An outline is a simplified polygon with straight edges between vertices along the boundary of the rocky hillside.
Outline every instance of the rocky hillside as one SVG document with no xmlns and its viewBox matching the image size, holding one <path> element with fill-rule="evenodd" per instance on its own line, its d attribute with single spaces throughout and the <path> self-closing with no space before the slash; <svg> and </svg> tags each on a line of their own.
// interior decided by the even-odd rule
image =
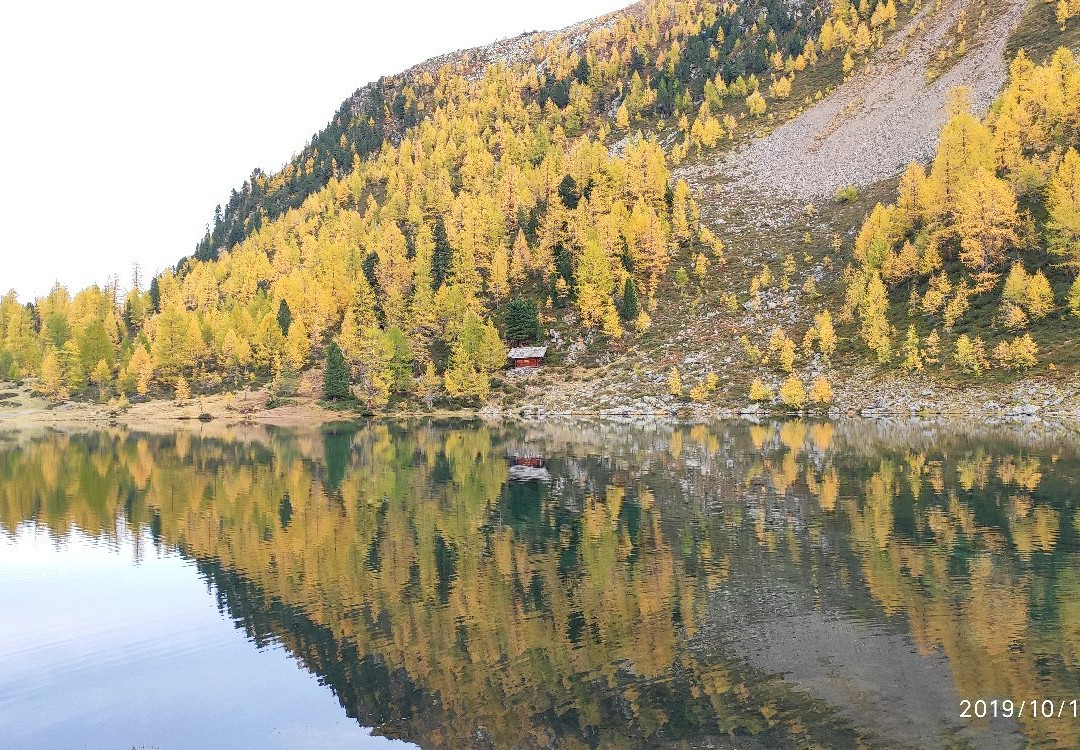
<svg viewBox="0 0 1080 750">
<path fill-rule="evenodd" d="M 50 399 L 178 400 L 263 386 L 272 405 L 297 398 L 299 381 L 327 368 L 325 395 L 376 410 L 448 408 L 707 411 L 757 403 L 788 408 L 879 408 L 885 393 L 930 392 L 915 408 L 938 410 L 945 387 L 996 384 L 1012 388 L 1039 369 L 1052 386 L 1048 401 L 1069 404 L 1079 362 L 1070 310 L 1080 313 L 1080 282 L 1069 291 L 1080 256 L 1080 229 L 1068 218 L 1080 211 L 1080 168 L 1072 178 L 1080 71 L 1069 52 L 1053 53 L 1080 37 L 1080 12 L 1017 0 L 872 1 L 646 0 L 623 11 L 554 32 L 534 33 L 428 61 L 356 91 L 323 130 L 277 174 L 257 173 L 232 196 L 193 255 L 121 301 L 117 289 L 57 290 L 29 306 L 0 299 L 0 379 L 26 380 Z M 548 343 L 546 372 L 502 373 L 507 344 Z M 1011 54 L 1030 46 L 1035 61 Z"/>
<path fill-rule="evenodd" d="M 952 89 L 966 87 L 973 112 L 984 116 L 1005 85 L 1010 59 L 1022 40 L 1045 59 L 1060 34 L 1063 45 L 1076 46 L 1072 26 L 1064 32 L 1046 23 L 1047 6 L 1012 0 L 989 3 L 956 0 L 916 9 L 887 42 L 824 98 L 773 129 L 764 129 L 729 147 L 691 158 L 673 170 L 692 187 L 704 221 L 729 249 L 728 264 L 705 285 L 685 287 L 677 303 L 662 307 L 638 345 L 615 356 L 601 352 L 590 358 L 587 345 L 579 345 L 574 378 L 514 379 L 501 409 L 535 413 L 575 411 L 618 414 L 687 412 L 702 415 L 744 409 L 752 379 L 761 378 L 775 396 L 784 379 L 783 370 L 769 365 L 767 350 L 777 325 L 797 340 L 825 309 L 837 316 L 844 303 L 843 267 L 851 263 L 855 236 L 875 201 L 889 201 L 897 179 L 909 163 L 929 164 L 934 157 Z M 801 368 L 804 382 L 826 375 L 832 385 L 834 411 L 908 414 L 985 412 L 995 418 L 1029 419 L 1036 414 L 1080 420 L 1080 386 L 1072 363 L 1056 369 L 1047 376 L 988 384 L 871 365 L 857 343 L 838 325 L 841 340 L 831 361 L 811 350 Z M 686 399 L 685 391 L 706 379 L 716 373 L 718 398 Z M 672 396 L 669 386 L 673 369 L 679 372 L 685 395 Z M 767 268 L 774 281 L 756 294 L 751 292 Z M 850 199 L 839 200 L 836 194 L 850 185 Z M 1076 358 L 1058 351 L 1058 364 Z"/>
<path fill-rule="evenodd" d="M 939 133 L 946 120 L 946 101 L 949 91 L 960 85 L 968 88 L 974 112 L 984 115 L 1004 84 L 1007 71 L 1005 47 L 1027 5 L 1027 0 L 952 0 L 933 6 L 924 6 L 834 92 L 802 114 L 749 144 L 681 171 L 700 192 L 710 190 L 709 180 L 721 179 L 721 195 L 700 201 L 711 210 L 746 199 L 746 194 L 768 197 L 766 202 L 803 206 L 808 202 L 831 198 L 839 188 L 851 184 L 861 189 L 900 174 L 911 162 L 928 163 L 933 157 Z M 954 32 L 961 19 L 977 24 L 964 53 L 949 60 L 950 51 L 959 43 Z M 943 55 L 950 64 L 943 67 Z"/>
</svg>

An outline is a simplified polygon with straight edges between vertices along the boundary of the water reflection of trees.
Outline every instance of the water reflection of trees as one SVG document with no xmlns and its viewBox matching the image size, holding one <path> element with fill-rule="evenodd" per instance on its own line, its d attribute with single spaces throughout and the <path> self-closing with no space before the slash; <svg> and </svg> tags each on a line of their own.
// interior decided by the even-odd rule
<svg viewBox="0 0 1080 750">
<path fill-rule="evenodd" d="M 102 432 L 24 441 L 0 453 L 0 521 L 7 530 L 30 518 L 62 537 L 73 523 L 90 534 L 115 535 L 119 518 L 196 558 L 230 612 L 257 639 L 277 639 L 332 686 L 350 714 L 388 734 L 439 746 L 650 745 L 734 732 L 760 734 L 771 743 L 853 744 L 857 733 L 818 703 L 732 659 L 705 657 L 699 647 L 713 592 L 729 584 L 730 571 L 761 555 L 775 561 L 769 569 L 800 583 L 845 589 L 845 606 L 903 618 L 919 648 L 947 655 L 958 696 L 1064 697 L 1076 694 L 1080 648 L 1080 563 L 1077 559 L 1077 455 L 1067 444 L 1030 449 L 1008 441 L 872 433 L 866 428 L 792 422 L 780 425 L 735 425 L 635 430 L 596 424 L 536 427 L 385 425 L 319 434 L 279 433 L 260 443 Z M 525 444 L 546 454 L 552 483 L 508 483 L 507 450 Z M 1022 722 L 1029 737 L 1075 745 L 1074 722 Z"/>
</svg>

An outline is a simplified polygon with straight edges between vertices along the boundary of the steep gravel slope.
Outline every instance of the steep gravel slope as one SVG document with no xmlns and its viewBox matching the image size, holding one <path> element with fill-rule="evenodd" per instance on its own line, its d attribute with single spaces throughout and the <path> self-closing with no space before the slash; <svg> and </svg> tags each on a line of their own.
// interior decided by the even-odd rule
<svg viewBox="0 0 1080 750">
<path fill-rule="evenodd" d="M 721 177 L 723 194 L 745 195 L 746 191 L 804 202 L 831 195 L 842 185 L 867 185 L 897 174 L 910 162 L 932 159 L 938 133 L 945 119 L 945 104 L 949 90 L 958 85 L 969 86 L 975 111 L 982 115 L 1002 87 L 1007 73 L 1005 45 L 1028 3 L 1024 0 L 995 0 L 967 52 L 941 76 L 927 83 L 927 71 L 938 53 L 952 44 L 951 33 L 964 10 L 972 24 L 988 0 L 946 0 L 939 11 L 927 10 L 911 21 L 872 57 L 871 62 L 829 96 L 793 120 L 715 162 L 696 165 L 682 170 L 689 182 L 700 184 L 712 177 Z M 710 196 L 702 196 L 702 203 L 709 203 Z"/>
</svg>

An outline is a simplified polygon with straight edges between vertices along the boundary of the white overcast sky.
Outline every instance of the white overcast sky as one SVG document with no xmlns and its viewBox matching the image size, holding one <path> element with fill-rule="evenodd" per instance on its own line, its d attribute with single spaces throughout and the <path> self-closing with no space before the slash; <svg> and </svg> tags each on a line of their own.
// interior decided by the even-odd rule
<svg viewBox="0 0 1080 750">
<path fill-rule="evenodd" d="M 359 86 L 435 55 L 534 30 L 559 28 L 625 6 L 629 0 L 544 0 L 530 3 L 422 0 L 391 2 L 307 0 L 288 4 L 271 0 L 187 0 L 183 2 L 36 0 L 4 3 L 0 11 L 0 207 L 4 226 L 0 241 L 0 294 L 13 287 L 24 302 L 48 291 L 57 279 L 73 291 L 119 272 L 124 287 L 130 282 L 132 262 L 139 261 L 145 273 L 161 269 L 192 251 L 218 205 L 257 167 L 274 172 L 330 119 L 341 102 Z"/>
</svg>

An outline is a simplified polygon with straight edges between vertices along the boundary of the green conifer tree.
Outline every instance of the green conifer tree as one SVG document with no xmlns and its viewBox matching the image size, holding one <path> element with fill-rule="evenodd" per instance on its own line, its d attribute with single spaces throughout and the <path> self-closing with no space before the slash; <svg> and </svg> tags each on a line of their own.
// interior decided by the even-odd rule
<svg viewBox="0 0 1080 750">
<path fill-rule="evenodd" d="M 514 343 L 530 343 L 536 340 L 540 334 L 540 329 L 537 306 L 535 301 L 527 299 L 514 299 L 508 304 L 506 317 L 507 339 Z"/>
<path fill-rule="evenodd" d="M 327 354 L 326 368 L 324 374 L 323 388 L 324 396 L 329 399 L 335 399 L 349 398 L 351 394 L 350 390 L 348 370 L 341 349 L 336 342 L 331 342 Z"/>
<path fill-rule="evenodd" d="M 414 356 L 413 349 L 408 339 L 401 329 L 395 326 L 387 331 L 387 335 L 392 351 L 392 357 L 390 363 L 390 367 L 392 383 L 392 390 L 397 393 L 406 393 L 413 389 L 413 378 Z"/>
<path fill-rule="evenodd" d="M 160 285 L 157 277 L 155 276 L 151 281 L 149 289 L 149 295 L 151 307 L 155 313 L 160 313 Z"/>
<path fill-rule="evenodd" d="M 571 210 L 576 210 L 580 197 L 577 184 L 572 176 L 565 175 L 559 185 L 558 192 L 561 200 L 564 206 Z"/>
<path fill-rule="evenodd" d="M 286 300 L 282 299 L 279 305 L 277 315 L 277 321 L 283 335 L 287 338 L 292 321 L 291 311 Z"/>
<path fill-rule="evenodd" d="M 450 271 L 453 260 L 453 250 L 449 242 L 443 217 L 439 216 L 436 220 L 433 236 L 435 245 L 432 261 L 432 278 L 433 288 L 437 290 L 442 286 Z"/>
<path fill-rule="evenodd" d="M 622 316 L 625 320 L 633 320 L 637 318 L 640 312 L 640 305 L 635 283 L 631 277 L 627 276 L 624 286 L 621 310 Z"/>
</svg>

